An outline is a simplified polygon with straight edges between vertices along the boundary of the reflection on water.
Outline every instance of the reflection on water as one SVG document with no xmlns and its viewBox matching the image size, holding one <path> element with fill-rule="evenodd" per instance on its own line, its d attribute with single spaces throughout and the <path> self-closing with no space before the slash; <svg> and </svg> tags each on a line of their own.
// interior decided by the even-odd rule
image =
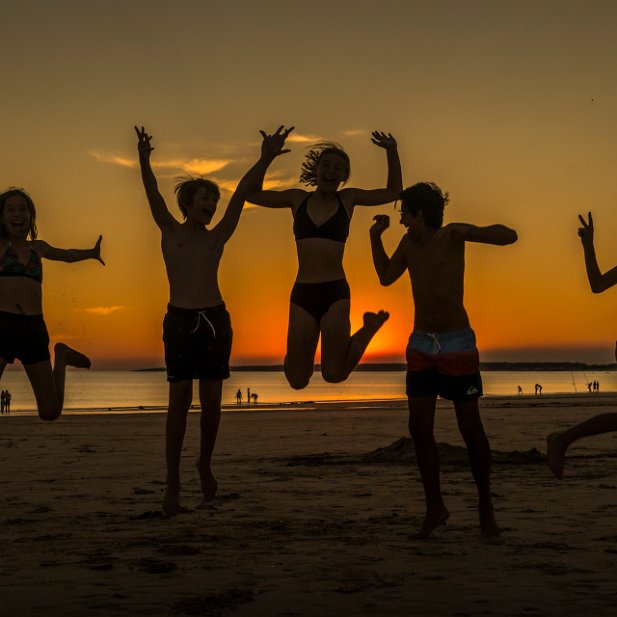
<svg viewBox="0 0 617 617">
<path fill-rule="evenodd" d="M 282 372 L 234 371 L 224 385 L 223 400 L 225 406 L 235 406 L 237 389 L 241 389 L 244 405 L 247 401 L 247 387 L 258 396 L 258 404 L 338 400 L 396 399 L 405 398 L 405 372 L 355 372 L 342 384 L 325 383 L 319 374 L 315 374 L 310 384 L 306 389 L 298 391 L 289 388 Z M 66 409 L 101 409 L 166 407 L 168 388 L 164 372 L 88 371 L 71 370 L 67 375 Z M 542 384 L 544 394 L 587 392 L 586 383 L 596 380 L 600 382 L 600 392 L 617 391 L 617 373 L 608 371 L 590 372 L 531 371 L 527 372 L 489 371 L 483 373 L 485 395 L 516 395 L 519 384 L 526 395 L 534 395 L 534 384 Z M 5 371 L 0 384 L 1 389 L 9 389 L 13 396 L 12 411 L 35 410 L 35 400 L 24 371 Z M 198 403 L 198 394 L 195 386 L 193 402 Z"/>
</svg>

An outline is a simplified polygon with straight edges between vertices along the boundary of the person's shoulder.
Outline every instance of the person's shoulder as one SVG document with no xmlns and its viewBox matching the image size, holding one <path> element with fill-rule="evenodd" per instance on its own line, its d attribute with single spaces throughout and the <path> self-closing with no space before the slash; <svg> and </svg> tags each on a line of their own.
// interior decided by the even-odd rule
<svg viewBox="0 0 617 617">
<path fill-rule="evenodd" d="M 43 240 L 37 239 L 29 241 L 29 245 L 31 249 L 35 251 L 39 256 L 43 257 L 50 248 L 50 244 Z"/>
</svg>

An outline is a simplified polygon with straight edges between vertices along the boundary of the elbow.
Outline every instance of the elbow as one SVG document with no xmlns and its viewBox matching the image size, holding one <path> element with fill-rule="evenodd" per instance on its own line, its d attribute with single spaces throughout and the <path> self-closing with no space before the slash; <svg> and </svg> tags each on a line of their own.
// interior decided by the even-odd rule
<svg viewBox="0 0 617 617">
<path fill-rule="evenodd" d="M 513 244 L 518 241 L 518 236 L 517 232 L 513 230 L 509 230 L 508 239 L 509 240 L 505 243 L 508 244 Z"/>
<path fill-rule="evenodd" d="M 592 293 L 597 294 L 601 293 L 606 290 L 606 287 L 599 281 L 590 281 L 590 286 Z"/>
</svg>

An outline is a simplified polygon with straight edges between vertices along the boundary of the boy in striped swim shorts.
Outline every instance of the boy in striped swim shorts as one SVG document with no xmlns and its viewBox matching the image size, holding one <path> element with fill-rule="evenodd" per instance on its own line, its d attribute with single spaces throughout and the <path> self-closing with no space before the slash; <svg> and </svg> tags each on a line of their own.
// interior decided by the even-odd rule
<svg viewBox="0 0 617 617">
<path fill-rule="evenodd" d="M 467 447 L 471 469 L 479 493 L 479 516 L 482 535 L 499 536 L 490 491 L 491 452 L 479 413 L 478 398 L 483 394 L 475 336 L 463 304 L 465 242 L 506 245 L 517 241 L 517 233 L 501 224 L 482 227 L 454 222 L 443 227 L 443 212 L 449 196 L 433 183 L 421 182 L 401 192 L 401 224 L 408 229 L 392 256 L 388 257 L 383 245 L 382 234 L 389 225 L 389 216 L 377 215 L 370 232 L 373 261 L 381 283 L 384 287 L 395 282 L 406 270 L 410 274 L 415 311 L 414 327 L 406 352 L 408 368 L 406 384 L 409 408 L 409 428 L 414 444 L 426 501 L 426 514 L 422 525 L 415 537 L 425 538 L 449 517 L 440 486 L 439 454 L 433 432 L 437 396 L 453 401 L 459 429 Z"/>
</svg>

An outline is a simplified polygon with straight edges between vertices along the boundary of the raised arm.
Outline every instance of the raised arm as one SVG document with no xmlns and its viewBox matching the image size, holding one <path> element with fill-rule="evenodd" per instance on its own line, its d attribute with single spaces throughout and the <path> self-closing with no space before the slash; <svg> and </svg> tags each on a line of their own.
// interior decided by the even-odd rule
<svg viewBox="0 0 617 617">
<path fill-rule="evenodd" d="M 585 265 L 590 286 L 593 293 L 600 293 L 617 284 L 617 266 L 603 274 L 600 270 L 597 260 L 594 243 L 594 222 L 590 211 L 586 222 L 580 214 L 578 217 L 582 227 L 578 229 L 578 234 L 581 239 L 584 252 Z"/>
<path fill-rule="evenodd" d="M 165 227 L 173 225 L 176 221 L 169 211 L 165 202 L 158 189 L 156 178 L 152 170 L 150 160 L 150 156 L 153 149 L 151 142 L 152 136 L 148 134 L 142 125 L 141 129 L 136 126 L 134 126 L 138 138 L 138 142 L 137 146 L 142 178 L 148 201 L 152 215 L 157 225 L 162 229 Z"/>
<path fill-rule="evenodd" d="M 507 245 L 512 244 L 517 241 L 518 237 L 517 233 L 513 230 L 503 225 L 498 224 L 483 227 L 462 223 L 450 223 L 437 231 L 434 237 L 438 240 L 443 239 L 459 239 L 463 241 L 499 245 Z"/>
<path fill-rule="evenodd" d="M 234 231 L 238 223 L 243 207 L 248 195 L 260 191 L 264 176 L 270 164 L 276 157 L 290 151 L 283 148 L 287 137 L 294 127 L 286 129 L 281 125 L 273 135 L 260 131 L 263 139 L 261 147 L 261 155 L 259 159 L 243 177 L 240 181 L 221 220 L 214 230 L 220 233 L 223 243 L 227 241 Z"/>
<path fill-rule="evenodd" d="M 42 240 L 36 240 L 31 243 L 39 255 L 44 258 L 55 261 L 59 261 L 71 263 L 90 259 L 94 259 L 105 265 L 104 261 L 101 257 L 101 248 L 102 236 L 99 236 L 93 248 L 87 249 L 63 249 L 54 247 Z"/>
<path fill-rule="evenodd" d="M 378 215 L 374 217 L 375 222 L 370 229 L 370 234 L 371 248 L 374 266 L 379 278 L 380 282 L 383 286 L 388 286 L 395 282 L 404 272 L 407 267 L 401 246 L 405 238 L 401 242 L 390 259 L 387 254 L 383 245 L 382 236 L 383 232 L 389 227 L 390 222 L 388 215 Z"/>
<path fill-rule="evenodd" d="M 354 188 L 344 189 L 340 192 L 346 194 L 346 201 L 354 205 L 367 206 L 374 206 L 395 201 L 397 200 L 402 189 L 402 174 L 396 139 L 391 134 L 387 134 L 379 131 L 373 131 L 371 139 L 372 143 L 382 148 L 386 151 L 388 172 L 386 188 L 369 190 L 360 189 Z"/>
</svg>

